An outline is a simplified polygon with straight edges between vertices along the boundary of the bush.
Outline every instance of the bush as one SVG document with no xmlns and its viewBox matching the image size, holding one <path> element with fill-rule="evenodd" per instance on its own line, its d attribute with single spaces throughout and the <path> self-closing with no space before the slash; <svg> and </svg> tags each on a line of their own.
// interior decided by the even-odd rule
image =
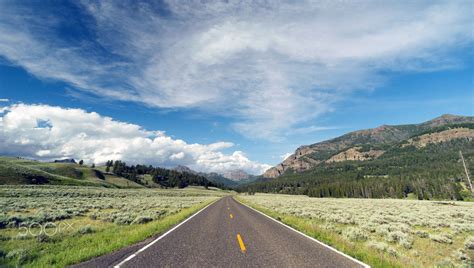
<svg viewBox="0 0 474 268">
<path fill-rule="evenodd" d="M 399 242 L 400 245 L 407 249 L 411 249 L 413 245 L 413 239 L 412 241 L 410 237 L 404 237 L 400 239 Z"/>
<path fill-rule="evenodd" d="M 126 225 L 130 224 L 133 220 L 129 217 L 131 216 L 126 215 L 122 215 L 120 216 L 116 216 L 118 217 L 114 218 L 113 222 L 116 224 L 121 225 Z"/>
<path fill-rule="evenodd" d="M 465 253 L 463 249 L 459 249 L 461 250 L 456 251 L 453 255 L 454 258 L 458 260 L 465 261 L 470 261 L 470 257 Z"/>
<path fill-rule="evenodd" d="M 363 231 L 358 228 L 354 227 L 350 227 L 343 231 L 343 235 L 346 239 L 356 241 L 363 241 L 367 240 L 368 237 L 367 236 Z"/>
<path fill-rule="evenodd" d="M 429 235 L 430 239 L 436 242 L 446 244 L 452 244 L 452 239 L 451 239 L 445 235 Z"/>
<path fill-rule="evenodd" d="M 367 243 L 367 247 L 375 249 L 381 252 L 385 252 L 387 250 L 388 246 L 386 243 L 380 242 L 371 241 Z"/>
<path fill-rule="evenodd" d="M 89 225 L 87 225 L 82 227 L 78 230 L 79 235 L 80 234 L 86 234 L 93 233 L 94 231 L 94 229 Z"/>
<path fill-rule="evenodd" d="M 39 243 L 43 243 L 48 242 L 50 241 L 50 237 L 44 233 L 43 232 L 41 233 L 37 236 L 36 237 L 36 238 Z"/>
<path fill-rule="evenodd" d="M 429 237 L 429 233 L 425 231 L 419 230 L 418 229 L 415 233 L 418 237 L 423 238 L 427 238 Z"/>
<path fill-rule="evenodd" d="M 399 255 L 395 248 L 389 247 L 387 251 L 389 254 L 390 255 L 394 257 L 398 257 Z"/>
<path fill-rule="evenodd" d="M 131 223 L 134 224 L 143 224 L 153 221 L 153 218 L 145 216 L 139 216 Z"/>
<path fill-rule="evenodd" d="M 393 231 L 395 232 L 390 232 L 386 234 L 386 240 L 389 242 L 399 242 L 403 240 L 407 240 L 409 239 L 408 235 L 400 231 Z"/>
<path fill-rule="evenodd" d="M 465 242 L 464 245 L 465 249 L 474 250 L 474 236 L 470 236 L 472 237 L 468 237 Z"/>
</svg>

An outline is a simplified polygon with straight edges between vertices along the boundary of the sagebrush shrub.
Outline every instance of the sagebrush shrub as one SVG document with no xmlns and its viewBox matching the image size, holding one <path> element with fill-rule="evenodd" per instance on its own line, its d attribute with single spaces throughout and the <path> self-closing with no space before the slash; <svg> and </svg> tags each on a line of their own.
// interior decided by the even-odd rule
<svg viewBox="0 0 474 268">
<path fill-rule="evenodd" d="M 367 243 L 367 247 L 375 249 L 381 252 L 385 252 L 388 248 L 388 246 L 387 244 L 382 242 L 371 241 Z"/>
<path fill-rule="evenodd" d="M 80 234 L 86 234 L 93 233 L 94 231 L 94 229 L 89 225 L 87 225 L 82 227 L 78 230 L 79 235 Z"/>
<path fill-rule="evenodd" d="M 429 238 L 434 241 L 440 243 L 448 244 L 452 244 L 452 239 L 451 239 L 445 235 L 439 235 L 433 234 L 435 235 L 430 235 Z"/>
<path fill-rule="evenodd" d="M 368 236 L 366 235 L 364 231 L 356 227 L 349 227 L 343 231 L 343 235 L 346 239 L 356 241 L 363 241 L 367 240 Z"/>
<path fill-rule="evenodd" d="M 471 237 L 468 237 L 464 243 L 464 245 L 465 249 L 472 250 L 474 250 L 474 236 L 469 236 Z"/>
<path fill-rule="evenodd" d="M 147 223 L 154 220 L 153 219 L 153 218 L 145 216 L 139 216 L 131 223 L 134 224 L 142 224 Z"/>
</svg>

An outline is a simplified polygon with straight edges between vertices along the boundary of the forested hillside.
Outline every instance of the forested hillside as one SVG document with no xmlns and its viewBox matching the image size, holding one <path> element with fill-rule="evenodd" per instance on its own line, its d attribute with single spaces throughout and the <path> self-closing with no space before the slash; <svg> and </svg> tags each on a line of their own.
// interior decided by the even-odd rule
<svg viewBox="0 0 474 268">
<path fill-rule="evenodd" d="M 289 168 L 281 177 L 270 179 L 262 179 L 255 183 L 238 188 L 242 191 L 255 192 L 267 192 L 297 194 L 302 194 L 317 197 L 406 198 L 429 199 L 454 199 L 459 200 L 473 198 L 467 187 L 467 182 L 459 152 L 463 153 L 466 163 L 471 174 L 474 166 L 474 123 L 456 123 L 425 129 L 399 142 L 393 143 L 357 144 L 349 150 L 345 148 L 321 158 L 321 162 L 311 169 L 303 172 L 298 172 Z M 376 150 L 382 152 L 379 156 L 369 157 L 367 153 Z M 358 153 L 350 155 L 349 151 Z M 335 158 L 337 161 L 327 161 Z M 343 155 L 338 158 L 334 155 Z"/>
<path fill-rule="evenodd" d="M 129 166 L 124 162 L 118 160 L 116 161 L 111 160 L 106 163 L 106 170 L 111 171 L 115 174 L 135 182 L 140 182 L 142 176 L 147 175 L 151 176 L 153 182 L 164 187 L 176 187 L 183 188 L 190 185 L 197 186 L 203 186 L 207 187 L 212 186 L 216 187 L 218 186 L 222 187 L 222 185 L 212 182 L 203 176 L 197 174 L 169 169 L 144 165 L 133 165 Z"/>
<path fill-rule="evenodd" d="M 470 116 L 459 116 L 447 114 L 419 124 L 395 125 L 383 125 L 376 128 L 351 132 L 333 139 L 309 145 L 300 146 L 295 152 L 281 163 L 265 172 L 262 177 L 273 178 L 283 175 L 288 171 L 302 172 L 313 168 L 319 165 L 338 153 L 357 146 L 361 146 L 365 148 L 369 147 L 375 150 L 384 150 L 404 141 L 412 137 L 422 135 L 433 131 L 438 132 L 443 130 L 443 128 L 450 128 L 454 126 L 461 127 L 464 125 L 470 125 L 474 124 L 474 117 Z M 371 152 L 379 155 L 377 152 Z"/>
</svg>

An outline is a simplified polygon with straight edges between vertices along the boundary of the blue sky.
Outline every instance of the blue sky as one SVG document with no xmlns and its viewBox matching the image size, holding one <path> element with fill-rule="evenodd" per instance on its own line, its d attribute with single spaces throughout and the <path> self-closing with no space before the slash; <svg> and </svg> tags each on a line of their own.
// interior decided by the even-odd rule
<svg viewBox="0 0 474 268">
<path fill-rule="evenodd" d="M 134 162 L 135 151 L 126 146 L 112 154 L 109 147 L 88 151 L 70 148 L 87 147 L 98 140 L 106 143 L 111 133 L 95 137 L 97 131 L 85 132 L 81 145 L 65 140 L 60 143 L 34 142 L 36 137 L 25 136 L 26 144 L 19 145 L 18 133 L 31 133 L 7 123 L 13 120 L 25 120 L 26 114 L 36 120 L 50 120 L 53 127 L 42 134 L 50 137 L 67 123 L 68 116 L 61 117 L 53 107 L 61 107 L 63 115 L 69 113 L 68 108 L 80 108 L 79 115 L 88 118 L 92 112 L 114 120 L 143 127 L 134 135 L 155 144 L 157 150 L 140 161 L 158 165 L 185 164 L 202 171 L 222 171 L 226 169 L 241 168 L 255 174 L 281 161 L 281 156 L 294 151 L 298 146 L 324 140 L 355 130 L 389 124 L 419 123 L 446 113 L 473 115 L 474 92 L 473 79 L 474 70 L 472 37 L 472 1 L 399 3 L 389 2 L 383 6 L 371 1 L 341 5 L 326 2 L 261 4 L 255 2 L 194 4 L 187 4 L 165 1 L 159 4 L 82 1 L 58 4 L 22 3 L 0 3 L 0 99 L 9 99 L 0 103 L 4 108 L 2 124 L 4 141 L 0 148 L 4 155 L 22 151 L 28 157 L 48 159 L 70 155 L 96 163 L 111 156 Z M 164 131 L 167 141 L 183 140 L 185 144 L 163 147 L 163 140 L 148 139 L 146 131 Z M 41 118 L 27 112 L 41 107 Z M 66 134 L 72 140 L 77 140 L 76 134 Z M 24 102 L 22 108 L 10 108 Z M 21 109 L 23 117 L 14 117 Z M 204 145 L 195 150 L 192 144 Z M 227 145 L 210 146 L 222 142 Z"/>
</svg>

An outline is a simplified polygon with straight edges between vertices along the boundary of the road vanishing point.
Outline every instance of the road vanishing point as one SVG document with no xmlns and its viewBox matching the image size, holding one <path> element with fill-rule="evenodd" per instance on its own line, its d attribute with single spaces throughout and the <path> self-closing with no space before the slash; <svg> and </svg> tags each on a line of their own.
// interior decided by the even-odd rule
<svg viewBox="0 0 474 268">
<path fill-rule="evenodd" d="M 367 267 L 369 266 L 346 255 L 275 220 L 257 211 L 242 204 L 229 196 L 220 199 L 192 216 L 166 233 L 156 238 L 147 240 L 120 250 L 74 266 L 76 267 L 195 267 Z"/>
</svg>

